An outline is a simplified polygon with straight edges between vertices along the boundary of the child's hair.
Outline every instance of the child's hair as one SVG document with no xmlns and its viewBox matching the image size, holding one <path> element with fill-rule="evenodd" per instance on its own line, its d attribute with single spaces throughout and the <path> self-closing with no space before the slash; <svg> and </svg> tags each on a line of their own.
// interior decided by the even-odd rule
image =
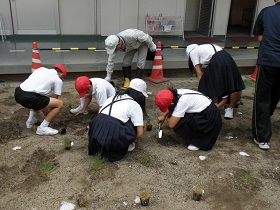
<svg viewBox="0 0 280 210">
<path fill-rule="evenodd" d="M 168 116 L 169 118 L 172 114 L 178 102 L 179 98 L 179 96 L 177 92 L 177 89 L 175 89 L 172 87 L 171 87 L 167 89 L 171 91 L 173 95 L 173 100 L 171 105 L 170 103 L 170 106 L 168 108 L 169 112 Z"/>
</svg>

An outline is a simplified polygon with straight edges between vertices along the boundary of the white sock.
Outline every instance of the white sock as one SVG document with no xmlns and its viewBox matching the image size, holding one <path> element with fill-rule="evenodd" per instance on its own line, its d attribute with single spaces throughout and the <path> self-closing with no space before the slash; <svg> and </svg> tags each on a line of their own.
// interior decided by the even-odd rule
<svg viewBox="0 0 280 210">
<path fill-rule="evenodd" d="M 80 98 L 80 107 L 83 108 L 86 98 L 86 96 L 82 97 L 84 98 Z"/>
<path fill-rule="evenodd" d="M 50 123 L 51 122 L 49 122 L 45 120 L 40 124 L 41 125 L 39 127 L 43 128 L 44 127 L 48 127 Z"/>
<path fill-rule="evenodd" d="M 36 113 L 35 111 L 31 110 L 29 114 L 28 120 L 26 121 L 32 122 L 35 117 Z"/>
</svg>

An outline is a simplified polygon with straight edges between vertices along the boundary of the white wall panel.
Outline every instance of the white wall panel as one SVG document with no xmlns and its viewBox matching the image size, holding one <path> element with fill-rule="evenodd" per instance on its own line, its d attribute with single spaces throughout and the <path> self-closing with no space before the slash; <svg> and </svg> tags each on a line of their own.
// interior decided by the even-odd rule
<svg viewBox="0 0 280 210">
<path fill-rule="evenodd" d="M 61 34 L 82 34 L 86 35 L 91 34 L 95 34 L 96 28 L 96 15 L 95 0 L 79 0 L 81 1 L 73 0 L 60 0 L 59 3 L 60 22 L 61 30 Z"/>
<path fill-rule="evenodd" d="M 6 34 L 7 35 L 9 35 L 13 34 L 13 29 L 12 25 L 11 12 L 10 7 L 9 0 L 0 0 L 0 14 L 2 18 L 4 27 Z"/>
<path fill-rule="evenodd" d="M 230 12 L 231 0 L 216 0 L 215 11 L 214 9 L 213 26 L 212 35 L 214 36 L 221 35 L 225 35 L 227 31 L 229 14 Z"/>
</svg>

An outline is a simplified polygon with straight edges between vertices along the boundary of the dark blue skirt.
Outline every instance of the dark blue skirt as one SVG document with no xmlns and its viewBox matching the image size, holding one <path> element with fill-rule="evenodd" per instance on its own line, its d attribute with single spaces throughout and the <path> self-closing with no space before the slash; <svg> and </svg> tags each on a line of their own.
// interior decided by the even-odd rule
<svg viewBox="0 0 280 210">
<path fill-rule="evenodd" d="M 210 98 L 218 97 L 222 97 L 230 94 L 234 92 L 238 92 L 246 88 L 245 86 L 237 66 L 231 55 L 224 50 L 223 50 L 214 54 L 209 64 L 204 71 L 202 76 L 199 82 L 198 91 L 204 94 Z"/>
<path fill-rule="evenodd" d="M 94 155 L 100 153 L 103 157 L 108 159 L 108 161 L 112 162 L 120 160 L 124 157 L 128 150 L 129 145 L 136 140 L 137 131 L 136 128 L 130 120 L 126 124 L 116 118 L 100 113 L 95 117 L 91 120 L 90 128 L 88 134 L 89 139 L 88 150 L 88 155 Z"/>
<path fill-rule="evenodd" d="M 214 103 L 211 103 L 205 110 L 199 113 L 186 113 L 184 117 L 180 119 L 177 125 L 175 126 L 174 131 L 176 133 L 186 141 L 187 145 L 191 144 L 197 147 L 202 150 L 211 150 L 215 144 L 222 126 L 222 121 L 219 109 L 217 107 Z"/>
</svg>

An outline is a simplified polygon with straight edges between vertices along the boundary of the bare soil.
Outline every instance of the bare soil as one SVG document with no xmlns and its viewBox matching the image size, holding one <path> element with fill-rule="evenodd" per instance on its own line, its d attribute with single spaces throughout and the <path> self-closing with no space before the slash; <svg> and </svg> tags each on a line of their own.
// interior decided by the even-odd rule
<svg viewBox="0 0 280 210">
<path fill-rule="evenodd" d="M 90 114 L 76 117 L 69 113 L 70 107 L 76 107 L 79 103 L 79 99 L 74 87 L 74 80 L 65 81 L 63 87 L 64 91 L 61 97 L 65 104 L 64 109 L 50 125 L 55 128 L 66 128 L 66 135 L 46 136 L 39 136 L 35 134 L 36 127 L 27 130 L 25 124 L 29 111 L 16 103 L 13 96 L 15 88 L 20 82 L 4 82 L 0 83 L 0 201 L 0 209 L 8 210 L 21 209 L 36 209 L 41 210 L 58 209 L 62 208 L 62 202 L 68 202 L 76 205 L 75 209 L 113 210 L 138 209 L 166 210 L 205 209 L 218 209 L 235 210 L 239 209 L 258 210 L 268 209 L 273 210 L 279 209 L 280 201 L 280 131 L 280 111 L 279 106 L 272 117 L 273 133 L 270 144 L 272 149 L 265 151 L 261 150 L 254 144 L 251 133 L 251 118 L 254 86 L 250 85 L 243 92 L 241 103 L 234 113 L 234 120 L 223 120 L 223 127 L 216 144 L 211 151 L 188 151 L 183 141 L 164 123 L 162 139 L 156 139 L 157 117 L 160 113 L 154 103 L 154 96 L 159 90 L 167 87 L 197 89 L 198 82 L 195 76 L 185 78 L 172 78 L 169 84 L 148 85 L 148 91 L 152 93 L 147 99 L 147 110 L 153 126 L 152 131 L 146 131 L 143 138 L 136 143 L 136 148 L 127 154 L 123 160 L 112 163 L 106 163 L 104 167 L 98 171 L 93 170 L 89 163 L 90 158 L 87 153 L 87 126 L 91 118 L 97 115 L 97 105 L 94 100 L 90 105 Z M 144 207 L 134 201 L 143 191 L 148 192 L 151 196 L 149 205 Z M 201 201 L 193 201 L 192 196 L 192 187 L 199 185 L 205 190 Z M 49 161 L 55 168 L 49 175 L 45 176 L 40 173 L 40 165 L 44 161 Z M 63 144 L 64 138 L 69 138 L 75 143 L 70 150 L 65 150 Z M 82 197 L 87 203 L 86 207 L 80 207 L 76 201 Z M 151 158 L 146 164 L 141 163 L 144 153 Z M 250 156 L 242 156 L 239 152 L 245 152 Z M 39 120 L 43 120 L 43 114 L 39 113 Z M 116 78 L 115 83 L 120 84 L 121 80 Z M 206 160 L 200 160 L 199 156 L 205 156 Z M 13 151 L 16 146 L 22 147 Z"/>
</svg>

